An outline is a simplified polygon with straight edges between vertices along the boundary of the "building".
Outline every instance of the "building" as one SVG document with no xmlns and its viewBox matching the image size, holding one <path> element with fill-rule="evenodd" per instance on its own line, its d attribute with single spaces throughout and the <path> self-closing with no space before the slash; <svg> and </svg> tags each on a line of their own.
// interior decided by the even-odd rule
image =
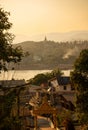
<svg viewBox="0 0 88 130">
<path fill-rule="evenodd" d="M 73 103 L 74 103 L 74 101 L 75 97 L 74 99 L 75 95 L 74 86 L 71 84 L 70 77 L 66 76 L 58 76 L 60 77 L 56 77 L 50 80 L 49 81 L 49 86 L 54 89 L 51 90 L 54 90 L 54 94 L 55 92 L 64 96 L 65 98 Z"/>
<path fill-rule="evenodd" d="M 71 77 L 65 76 L 58 76 L 60 77 L 56 77 L 50 80 L 49 81 L 49 85 L 55 88 L 55 90 L 60 92 L 61 91 L 66 92 L 64 91 L 68 92 L 66 91 L 70 91 L 75 90 L 72 88 L 74 88 L 71 83 L 70 78 Z"/>
<path fill-rule="evenodd" d="M 0 80 L 0 86 L 5 87 L 15 87 L 23 85 L 26 83 L 24 79 L 20 80 L 16 80 L 12 79 L 13 80 Z"/>
</svg>

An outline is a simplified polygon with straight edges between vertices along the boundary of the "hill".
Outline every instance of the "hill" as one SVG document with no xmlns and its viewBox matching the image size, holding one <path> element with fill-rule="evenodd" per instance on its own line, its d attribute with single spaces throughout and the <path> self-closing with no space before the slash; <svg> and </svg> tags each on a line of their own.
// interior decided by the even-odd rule
<svg viewBox="0 0 88 130">
<path fill-rule="evenodd" d="M 25 41 L 29 41 L 27 40 L 32 41 L 38 41 L 36 42 L 40 41 L 43 41 L 44 37 L 47 36 L 47 39 L 52 40 L 50 41 L 60 42 L 64 41 L 62 42 L 71 41 L 78 40 L 76 41 L 83 40 L 88 40 L 88 31 L 69 31 L 71 32 L 57 33 L 59 32 L 53 33 L 55 32 L 43 34 L 29 35 L 16 35 L 15 40 L 14 38 L 14 43 L 18 43 L 19 41 L 19 43 Z"/>
<path fill-rule="evenodd" d="M 17 44 L 14 44 L 15 48 L 16 46 L 20 46 L 22 47 L 24 52 L 28 51 L 30 55 L 23 58 L 23 59 L 20 65 L 19 69 L 30 69 L 34 70 L 43 69 L 53 69 L 57 67 L 59 67 L 61 69 L 71 69 L 75 60 L 78 56 L 81 50 L 87 48 L 88 48 L 88 41 L 81 41 L 65 42 L 60 42 L 48 41 L 46 38 L 44 41 L 36 42 L 32 41 L 28 41 Z"/>
</svg>

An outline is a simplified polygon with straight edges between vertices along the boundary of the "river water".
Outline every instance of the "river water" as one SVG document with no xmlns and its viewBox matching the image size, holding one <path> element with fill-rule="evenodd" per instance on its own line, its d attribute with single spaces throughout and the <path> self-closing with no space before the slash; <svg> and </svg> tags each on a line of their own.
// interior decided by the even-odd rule
<svg viewBox="0 0 88 130">
<path fill-rule="evenodd" d="M 42 73 L 50 72 L 53 70 L 15 70 L 15 71 L 1 72 L 0 75 L 0 80 L 6 80 L 17 79 L 15 80 L 19 79 L 17 80 L 22 79 L 29 80 L 29 79 L 34 77 L 36 75 Z M 72 70 L 64 70 L 61 72 L 63 72 L 65 76 L 69 76 L 70 75 L 70 71 Z"/>
</svg>

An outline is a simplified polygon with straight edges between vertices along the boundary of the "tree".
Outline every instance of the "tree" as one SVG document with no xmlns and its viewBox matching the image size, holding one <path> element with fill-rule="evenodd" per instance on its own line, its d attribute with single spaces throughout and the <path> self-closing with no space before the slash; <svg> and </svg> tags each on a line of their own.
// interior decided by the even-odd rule
<svg viewBox="0 0 88 130">
<path fill-rule="evenodd" d="M 0 9 L 0 71 L 2 70 L 7 71 L 8 69 L 8 64 L 12 62 L 15 63 L 20 62 L 23 55 L 23 51 L 22 51 L 21 47 L 19 47 L 13 48 L 11 43 L 12 43 L 14 37 L 15 36 L 7 31 L 12 27 L 12 23 L 10 23 L 8 17 L 11 14 L 5 11 L 1 8 Z M 0 95 L 0 112 L 1 116 L 0 121 L 0 130 L 5 129 L 11 129 L 12 122 L 11 122 L 12 120 L 10 116 L 11 112 L 11 109 L 13 104 L 15 100 L 17 90 L 14 90 L 17 88 L 13 88 L 12 90 L 7 88 L 3 88 L 5 87 L 0 85 L 0 91 L 2 90 L 4 93 L 4 95 Z"/>
<path fill-rule="evenodd" d="M 22 49 L 20 47 L 14 48 L 13 48 L 11 44 L 13 40 L 14 37 L 15 36 L 7 31 L 12 27 L 12 23 L 10 23 L 8 17 L 8 16 L 11 14 L 5 11 L 1 8 L 0 9 L 0 70 L 6 70 L 8 69 L 7 64 L 11 62 L 17 63 L 17 62 L 21 61 L 21 58 L 23 55 Z"/>
<path fill-rule="evenodd" d="M 55 77 L 57 77 L 61 75 L 62 74 L 59 68 L 57 68 L 55 69 L 50 72 L 46 73 L 47 79 L 49 80 Z"/>
<path fill-rule="evenodd" d="M 60 70 L 59 69 L 58 67 L 57 69 L 55 69 L 50 72 L 48 72 L 44 74 L 38 74 L 33 78 L 29 80 L 30 84 L 39 85 L 41 85 L 43 83 L 48 83 L 48 79 L 49 80 L 62 74 Z"/>
<path fill-rule="evenodd" d="M 88 49 L 84 49 L 86 50 L 82 50 L 79 56 L 75 62 L 74 66 L 74 70 L 71 74 L 71 79 L 75 87 L 76 93 L 76 110 L 78 117 L 79 120 L 82 125 L 88 126 Z"/>
<path fill-rule="evenodd" d="M 43 83 L 47 83 L 48 82 L 47 77 L 45 74 L 37 74 L 34 78 L 29 80 L 30 83 L 36 85 L 41 85 Z"/>
</svg>

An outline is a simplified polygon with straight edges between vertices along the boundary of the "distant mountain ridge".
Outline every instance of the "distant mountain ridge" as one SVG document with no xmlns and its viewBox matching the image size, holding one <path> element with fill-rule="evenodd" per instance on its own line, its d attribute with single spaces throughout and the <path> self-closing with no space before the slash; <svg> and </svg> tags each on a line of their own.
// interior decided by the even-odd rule
<svg viewBox="0 0 88 130">
<path fill-rule="evenodd" d="M 44 70 L 49 69 L 47 70 L 52 69 L 59 67 L 61 69 L 72 69 L 72 67 L 76 58 L 77 58 L 81 50 L 84 49 L 88 48 L 88 41 L 80 41 L 64 42 L 56 42 L 48 40 L 47 39 L 46 37 L 45 40 L 39 42 L 29 41 L 23 42 L 18 44 L 14 44 L 15 48 L 16 46 L 20 46 L 22 47 L 24 52 L 29 52 L 30 55 L 23 58 L 22 63 L 21 61 L 19 69 L 23 69 L 36 70 L 40 69 Z M 16 68 L 17 70 L 17 67 Z"/>
<path fill-rule="evenodd" d="M 47 34 L 47 37 L 51 40 L 55 39 L 55 41 L 62 42 L 60 41 L 64 42 L 69 41 L 73 41 L 77 40 L 78 41 L 83 40 L 81 41 L 86 40 L 88 40 L 88 31 L 70 31 L 72 32 L 60 33 L 55 33 Z"/>
<path fill-rule="evenodd" d="M 73 41 L 78 40 L 76 41 L 80 40 L 84 41 L 82 40 L 88 40 L 88 31 L 70 31 L 72 32 L 59 33 L 55 32 L 57 33 L 50 33 L 35 35 L 28 36 L 26 35 L 17 35 L 14 41 L 14 43 L 18 43 L 26 41 L 43 41 L 45 36 L 46 36 L 48 40 L 58 42 L 60 42 Z"/>
</svg>

